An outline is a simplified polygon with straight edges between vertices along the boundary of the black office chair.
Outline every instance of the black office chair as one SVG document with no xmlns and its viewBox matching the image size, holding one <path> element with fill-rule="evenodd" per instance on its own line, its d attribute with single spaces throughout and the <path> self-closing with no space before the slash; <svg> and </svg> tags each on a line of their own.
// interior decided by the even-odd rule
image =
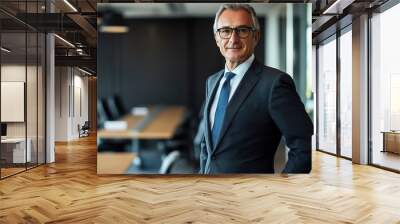
<svg viewBox="0 0 400 224">
<path fill-rule="evenodd" d="M 132 144 L 131 140 L 120 139 L 114 140 L 116 139 L 103 139 L 99 141 L 97 146 L 98 152 L 122 152 L 131 151 L 132 149 Z M 103 99 L 98 99 L 97 102 L 97 113 L 98 117 L 97 118 L 98 120 L 97 125 L 98 123 L 98 128 L 104 128 L 104 124 L 106 121 L 113 120 L 108 109 L 105 105 L 105 100 Z"/>
<path fill-rule="evenodd" d="M 89 121 L 85 121 L 85 122 L 81 127 L 78 123 L 78 130 L 79 138 L 81 137 L 85 137 L 89 136 L 89 134 L 90 126 Z"/>
<path fill-rule="evenodd" d="M 165 146 L 164 153 L 166 156 L 164 157 L 162 166 L 159 173 L 165 172 L 166 173 L 196 173 L 198 169 L 198 158 L 196 158 L 194 147 L 195 146 L 193 140 L 197 131 L 198 122 L 196 117 L 194 117 L 191 113 L 187 112 L 185 116 L 178 128 L 173 138 L 165 142 Z"/>
<path fill-rule="evenodd" d="M 119 112 L 115 102 L 114 97 L 109 97 L 106 99 L 106 103 L 110 113 L 113 120 L 116 120 L 120 118 L 123 114 L 119 114 L 121 113 Z"/>
<path fill-rule="evenodd" d="M 103 128 L 104 126 L 105 121 L 109 120 L 109 119 L 106 112 L 101 100 L 99 99 L 97 99 L 97 124 L 98 128 Z"/>
<path fill-rule="evenodd" d="M 110 120 L 116 120 L 120 119 L 123 115 L 125 115 L 127 111 L 126 111 L 121 99 L 118 95 L 112 95 L 114 96 L 107 97 L 107 98 L 102 100 L 102 103 L 105 111 Z"/>
<path fill-rule="evenodd" d="M 125 107 L 121 97 L 119 95 L 115 94 L 114 94 L 113 98 L 114 98 L 115 105 L 120 115 L 124 115 L 124 114 L 128 113 L 128 112 Z"/>
<path fill-rule="evenodd" d="M 183 154 L 179 160 L 175 162 L 170 170 L 171 173 L 181 173 L 182 167 L 186 167 L 189 171 L 191 169 L 193 173 L 197 173 L 199 169 L 200 149 L 200 145 L 202 140 L 204 136 L 203 112 L 204 104 L 203 104 L 198 115 L 199 116 L 192 115 L 188 116 L 186 121 L 184 122 L 182 128 L 185 130 L 187 142 L 186 140 L 185 147 L 186 149 Z"/>
<path fill-rule="evenodd" d="M 112 109 L 108 102 L 109 101 L 105 98 L 102 98 L 100 101 L 101 104 L 103 108 L 107 118 L 107 120 L 112 120 L 110 121 L 117 120 L 119 118 L 116 114 L 112 112 Z"/>
</svg>

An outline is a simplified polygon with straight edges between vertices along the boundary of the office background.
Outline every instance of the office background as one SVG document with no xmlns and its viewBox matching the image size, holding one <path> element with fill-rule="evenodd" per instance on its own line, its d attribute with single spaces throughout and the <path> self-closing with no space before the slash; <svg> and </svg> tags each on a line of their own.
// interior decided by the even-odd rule
<svg viewBox="0 0 400 224">
<path fill-rule="evenodd" d="M 131 108 L 140 106 L 159 105 L 169 106 L 174 105 L 183 106 L 187 112 L 185 116 L 190 121 L 184 132 L 188 133 L 188 141 L 194 142 L 200 118 L 200 111 L 205 95 L 205 83 L 208 76 L 224 68 L 225 61 L 216 45 L 212 28 L 215 16 L 220 4 L 199 4 L 193 3 L 177 4 L 171 3 L 165 4 L 141 3 L 135 4 L 113 3 L 103 3 L 98 5 L 99 15 L 99 20 L 105 20 L 109 14 L 117 14 L 123 18 L 123 22 L 129 31 L 122 33 L 111 33 L 101 32 L 103 23 L 99 24 L 97 59 L 98 79 L 97 97 L 99 102 L 105 104 L 105 112 L 113 109 L 107 108 L 107 101 L 114 96 L 118 96 L 125 112 L 130 112 Z M 310 62 L 311 58 L 311 4 L 276 4 L 252 3 L 260 22 L 261 39 L 256 48 L 255 53 L 256 59 L 269 66 L 277 68 L 286 72 L 293 77 L 296 84 L 297 90 L 311 117 L 313 116 L 313 100 Z M 276 156 L 276 169 L 278 173 L 283 167 L 287 157 L 287 150 L 281 145 Z M 112 147 L 119 151 L 127 146 L 118 145 L 105 147 L 100 140 L 99 145 L 99 151 L 113 151 Z M 189 151 L 194 152 L 194 170 L 196 170 L 198 153 L 195 149 L 196 143 L 187 145 Z M 115 120 L 115 116 L 106 117 L 98 115 L 98 128 L 103 128 L 104 122 L 108 120 Z"/>
<path fill-rule="evenodd" d="M 127 108 L 139 105 L 165 104 L 170 105 L 184 105 L 194 112 L 199 111 L 205 95 L 205 82 L 208 76 L 224 67 L 224 59 L 217 48 L 212 31 L 213 18 L 197 18 L 183 17 L 181 18 L 152 18 L 130 19 L 126 21 L 131 31 L 125 35 L 105 34 L 100 33 L 99 38 L 99 82 L 99 97 L 104 97 L 114 94 L 121 95 Z M 264 61 L 265 38 L 261 40 L 255 53 L 257 60 Z M 260 19 L 261 28 L 264 29 L 264 20 Z"/>
<path fill-rule="evenodd" d="M 122 95 L 126 108 L 139 105 L 158 104 L 178 104 L 187 106 L 192 112 L 198 112 L 204 99 L 204 91 L 205 81 L 208 76 L 223 68 L 224 60 L 215 43 L 212 28 L 215 14 L 220 4 L 179 4 L 179 7 L 173 8 L 173 4 L 139 4 L 106 3 L 98 5 L 100 12 L 112 9 L 125 14 L 125 22 L 129 27 L 129 32 L 125 34 L 111 34 L 98 32 L 98 98 L 116 94 Z M 261 26 L 261 39 L 255 51 L 256 58 L 266 64 L 286 71 L 294 77 L 299 92 L 304 102 L 311 98 L 310 91 L 310 80 L 307 76 L 308 71 L 307 62 L 310 57 L 311 43 L 306 40 L 312 37 L 307 25 L 311 15 L 306 13 L 310 5 L 304 4 L 254 4 L 256 8 Z M 288 16 L 293 16 L 288 23 Z M 137 14 L 138 8 L 142 12 Z"/>
</svg>

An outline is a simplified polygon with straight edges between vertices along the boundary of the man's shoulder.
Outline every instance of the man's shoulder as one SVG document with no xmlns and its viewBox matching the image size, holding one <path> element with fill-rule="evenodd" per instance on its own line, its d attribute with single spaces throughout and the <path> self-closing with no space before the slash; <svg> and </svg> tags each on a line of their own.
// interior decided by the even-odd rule
<svg viewBox="0 0 400 224">
<path fill-rule="evenodd" d="M 255 61 L 255 63 L 253 69 L 252 69 L 260 79 L 261 83 L 265 84 L 269 86 L 274 83 L 277 80 L 290 78 L 290 76 L 285 72 L 276 68 L 265 65 L 262 63 L 258 61 Z"/>
<path fill-rule="evenodd" d="M 285 72 L 276 68 L 264 65 L 262 65 L 262 72 L 261 72 L 264 76 L 268 76 L 270 77 L 272 76 L 274 78 L 284 75 L 284 76 L 288 76 L 289 75 Z"/>
<path fill-rule="evenodd" d="M 260 76 L 262 81 L 263 79 L 263 83 L 267 83 L 269 87 L 278 86 L 287 86 L 285 87 L 292 86 L 295 88 L 294 79 L 287 73 L 283 71 L 276 68 L 271 67 L 263 65 L 263 68 Z"/>
<path fill-rule="evenodd" d="M 208 76 L 207 81 L 214 80 L 214 79 L 218 79 L 218 77 L 226 70 L 222 69 Z"/>
</svg>

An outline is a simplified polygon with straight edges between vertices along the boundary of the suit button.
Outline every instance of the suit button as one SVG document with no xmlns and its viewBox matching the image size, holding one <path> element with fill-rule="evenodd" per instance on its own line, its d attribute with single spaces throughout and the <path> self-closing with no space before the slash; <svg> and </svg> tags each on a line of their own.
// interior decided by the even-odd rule
<svg viewBox="0 0 400 224">
<path fill-rule="evenodd" d="M 216 156 L 214 154 L 211 158 L 212 160 L 216 160 Z"/>
</svg>

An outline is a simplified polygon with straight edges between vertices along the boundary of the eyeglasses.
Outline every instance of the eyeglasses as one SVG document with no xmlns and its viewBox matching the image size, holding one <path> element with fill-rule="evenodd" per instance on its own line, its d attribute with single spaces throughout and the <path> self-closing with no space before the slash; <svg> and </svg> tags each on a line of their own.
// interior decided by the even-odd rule
<svg viewBox="0 0 400 224">
<path fill-rule="evenodd" d="M 234 28 L 228 27 L 224 27 L 217 29 L 217 31 L 220 37 L 224 39 L 230 39 L 234 30 L 239 37 L 240 38 L 247 38 L 251 32 L 253 32 L 256 30 L 252 27 L 246 26 L 242 26 Z"/>
</svg>

